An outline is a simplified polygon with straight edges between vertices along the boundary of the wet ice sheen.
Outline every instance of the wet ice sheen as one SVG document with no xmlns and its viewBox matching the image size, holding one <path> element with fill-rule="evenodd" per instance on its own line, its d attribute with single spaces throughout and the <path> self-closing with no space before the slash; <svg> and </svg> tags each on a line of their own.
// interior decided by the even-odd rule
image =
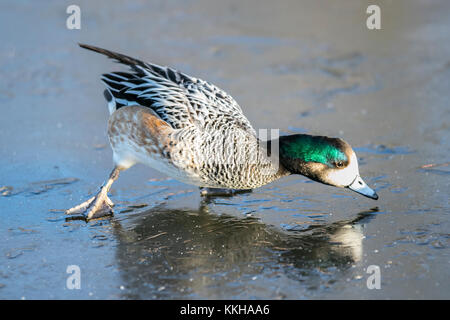
<svg viewBox="0 0 450 320">
<path fill-rule="evenodd" d="M 3 36 L 0 62 L 0 98 L 2 105 L 0 147 L 0 299 L 127 298 L 247 298 L 291 299 L 310 298 L 449 298 L 448 166 L 433 166 L 448 162 L 448 95 L 449 89 L 448 1 L 434 2 L 424 7 L 420 1 L 391 2 L 380 32 L 357 27 L 365 10 L 360 4 L 340 2 L 340 10 L 323 10 L 324 5 L 317 2 L 289 2 L 289 10 L 279 10 L 275 2 L 199 2 L 150 3 L 143 5 L 108 5 L 104 2 L 80 2 L 82 10 L 101 14 L 86 15 L 79 32 L 58 27 L 65 4 L 30 3 L 25 7 L 11 0 L 0 13 L 1 30 L 11 30 Z M 95 193 L 111 167 L 111 154 L 105 133 L 108 110 L 102 96 L 101 73 L 118 70 L 119 66 L 78 49 L 77 42 L 96 43 L 102 38 L 102 46 L 163 65 L 169 65 L 212 82 L 232 94 L 256 128 L 278 128 L 289 131 L 342 137 L 355 148 L 360 161 L 360 172 L 380 196 L 375 209 L 370 199 L 292 176 L 247 194 L 201 200 L 197 189 L 177 182 L 141 165 L 125 172 L 110 194 L 116 206 L 114 216 L 94 221 L 67 220 L 62 211 Z M 66 289 L 67 265 L 79 265 L 82 276 L 81 290 Z M 371 265 L 380 266 L 382 290 L 367 290 L 367 269 Z M 408 20 L 391 18 L 406 15 Z"/>
</svg>

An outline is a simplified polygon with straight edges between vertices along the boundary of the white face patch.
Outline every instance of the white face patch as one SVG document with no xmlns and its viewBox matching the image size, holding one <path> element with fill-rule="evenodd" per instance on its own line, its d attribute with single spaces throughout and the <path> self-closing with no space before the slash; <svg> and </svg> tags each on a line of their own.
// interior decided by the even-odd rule
<svg viewBox="0 0 450 320">
<path fill-rule="evenodd" d="M 368 187 L 366 183 L 362 179 L 359 174 L 358 162 L 355 152 L 351 151 L 352 152 L 350 157 L 348 166 L 343 169 L 337 169 L 329 170 L 329 173 L 327 175 L 327 181 L 328 183 L 338 187 L 347 187 L 354 191 L 372 199 L 377 200 L 378 196 L 375 191 Z"/>
<path fill-rule="evenodd" d="M 329 170 L 329 173 L 327 175 L 327 182 L 335 186 L 340 187 L 346 187 L 350 185 L 355 179 L 359 174 L 358 161 L 355 153 L 351 150 L 351 155 L 349 161 L 349 163 L 347 167 L 343 169 L 337 169 Z"/>
</svg>

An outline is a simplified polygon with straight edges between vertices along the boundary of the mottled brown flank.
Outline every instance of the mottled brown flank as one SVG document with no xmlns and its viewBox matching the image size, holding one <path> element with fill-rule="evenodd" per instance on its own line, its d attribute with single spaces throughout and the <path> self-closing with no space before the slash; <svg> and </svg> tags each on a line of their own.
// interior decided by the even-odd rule
<svg viewBox="0 0 450 320">
<path fill-rule="evenodd" d="M 167 134 L 167 130 L 171 127 L 164 121 L 158 118 L 154 115 L 141 111 L 141 118 L 143 126 L 146 127 L 148 133 L 149 132 L 151 137 L 162 137 L 162 136 Z M 142 135 L 146 137 L 147 135 L 142 130 Z M 167 143 L 169 144 L 168 140 Z"/>
<path fill-rule="evenodd" d="M 168 134 L 172 129 L 169 125 L 154 114 L 151 109 L 139 106 L 129 106 L 129 107 L 119 109 L 112 114 L 109 121 L 108 132 L 113 149 L 118 142 L 124 142 L 126 137 L 135 143 L 140 147 L 144 148 L 149 153 L 157 153 L 157 152 L 170 158 L 168 150 L 170 143 L 169 144 Z"/>
<path fill-rule="evenodd" d="M 175 130 L 166 122 L 160 119 L 151 109 L 138 106 L 128 106 L 117 110 L 111 115 L 109 122 L 109 137 L 113 150 L 125 161 L 145 162 L 145 158 L 161 161 L 161 169 L 168 165 L 174 167 L 173 176 L 179 180 L 201 186 L 240 189 L 250 189 L 258 187 L 273 181 L 290 173 L 283 166 L 275 167 L 274 159 L 266 163 L 259 160 L 267 151 L 258 149 L 259 145 L 257 138 L 251 134 L 242 130 L 233 132 L 240 135 L 227 137 L 235 143 L 229 143 L 223 137 L 227 133 L 223 132 L 213 134 L 199 130 L 195 126 Z M 223 153 L 215 151 L 223 149 Z M 232 154 L 229 148 L 233 149 Z"/>
</svg>

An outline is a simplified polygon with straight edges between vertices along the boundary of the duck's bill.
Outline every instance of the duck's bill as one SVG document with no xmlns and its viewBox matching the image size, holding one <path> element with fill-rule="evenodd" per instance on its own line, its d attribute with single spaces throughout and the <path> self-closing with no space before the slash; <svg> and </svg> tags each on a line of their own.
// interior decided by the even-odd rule
<svg viewBox="0 0 450 320">
<path fill-rule="evenodd" d="M 377 200 L 378 196 L 375 191 L 368 186 L 362 179 L 359 175 L 354 179 L 354 181 L 347 187 L 350 189 L 356 192 L 372 199 Z"/>
</svg>

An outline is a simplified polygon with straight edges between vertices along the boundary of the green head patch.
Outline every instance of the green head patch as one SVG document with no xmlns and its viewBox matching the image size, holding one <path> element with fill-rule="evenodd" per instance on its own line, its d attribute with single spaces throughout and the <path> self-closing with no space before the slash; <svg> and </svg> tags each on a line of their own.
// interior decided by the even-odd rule
<svg viewBox="0 0 450 320">
<path fill-rule="evenodd" d="M 324 164 L 330 167 L 335 167 L 338 162 L 344 164 L 348 162 L 348 159 L 344 151 L 346 147 L 346 143 L 340 139 L 320 136 L 314 136 L 299 134 L 298 135 L 284 136 L 280 138 L 280 155 L 285 158 L 296 159 L 305 162 L 316 162 Z"/>
</svg>

